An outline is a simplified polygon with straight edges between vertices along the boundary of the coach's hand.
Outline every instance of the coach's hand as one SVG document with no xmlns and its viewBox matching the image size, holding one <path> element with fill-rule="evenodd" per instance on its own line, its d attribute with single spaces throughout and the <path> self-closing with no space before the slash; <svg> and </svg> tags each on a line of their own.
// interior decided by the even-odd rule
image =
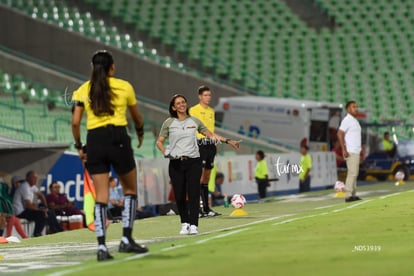
<svg viewBox="0 0 414 276">
<path fill-rule="evenodd" d="M 236 141 L 232 140 L 229 140 L 228 143 L 230 145 L 235 149 L 237 149 L 235 150 L 239 149 L 240 145 L 240 143 L 243 141 L 241 140 Z"/>
<path fill-rule="evenodd" d="M 138 137 L 138 142 L 139 142 L 137 146 L 137 148 L 140 148 L 142 145 L 144 137 L 143 135 L 139 136 Z"/>
</svg>

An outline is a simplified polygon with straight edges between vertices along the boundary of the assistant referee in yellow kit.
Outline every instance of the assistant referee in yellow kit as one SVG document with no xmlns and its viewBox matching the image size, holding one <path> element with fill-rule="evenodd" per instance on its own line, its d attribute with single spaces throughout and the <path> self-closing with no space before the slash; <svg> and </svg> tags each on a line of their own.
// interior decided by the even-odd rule
<svg viewBox="0 0 414 276">
<path fill-rule="evenodd" d="M 203 134 L 197 133 L 197 137 L 200 156 L 202 163 L 202 173 L 200 181 L 201 187 L 201 196 L 203 203 L 203 209 L 200 213 L 200 217 L 213 216 L 218 216 L 220 214 L 210 209 L 208 202 L 208 193 L 209 195 L 208 185 L 210 178 L 211 171 L 214 166 L 214 161 L 217 150 L 215 145 L 220 141 L 215 141 L 210 139 Z M 206 126 L 208 130 L 214 133 L 215 129 L 215 110 L 209 106 L 211 101 L 211 92 L 209 87 L 202 85 L 198 89 L 199 104 L 198 104 L 190 108 L 190 115 L 199 119 Z"/>
<path fill-rule="evenodd" d="M 97 257 L 98 261 L 109 260 L 113 258 L 109 253 L 105 243 L 106 231 L 107 204 L 109 200 L 109 174 L 111 165 L 119 176 L 124 192 L 124 209 L 122 213 L 123 233 L 118 252 L 137 253 L 144 253 L 148 251 L 146 247 L 135 243 L 132 237 L 137 201 L 137 179 L 136 166 L 131 145 L 131 140 L 126 130 L 127 123 L 126 112 L 127 108 L 134 123 L 139 142 L 138 148 L 142 144 L 144 132 L 143 127 L 143 118 L 138 108 L 134 89 L 129 82 L 113 77 L 115 68 L 112 55 L 106 51 L 97 51 L 92 58 L 92 70 L 90 80 L 81 85 L 73 94 L 72 98 L 73 102 L 72 131 L 75 142 L 75 147 L 79 152 L 80 158 L 86 162 L 86 167 L 91 175 L 96 191 L 96 202 L 94 210 L 95 218 L 95 231 L 98 242 L 98 250 Z M 80 129 L 83 112 L 86 111 L 87 143 L 87 153 L 81 142 Z"/>
</svg>

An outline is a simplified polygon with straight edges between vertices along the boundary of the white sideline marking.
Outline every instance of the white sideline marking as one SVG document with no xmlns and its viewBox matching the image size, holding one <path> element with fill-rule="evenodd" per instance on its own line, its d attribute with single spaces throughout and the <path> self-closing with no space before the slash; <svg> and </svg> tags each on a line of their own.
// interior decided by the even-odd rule
<svg viewBox="0 0 414 276">
<path fill-rule="evenodd" d="M 331 204 L 333 205 L 328 205 L 319 207 L 315 207 L 314 210 L 318 210 L 328 208 L 335 206 L 337 206 L 337 204 Z"/>
<path fill-rule="evenodd" d="M 52 276 L 60 276 L 81 271 L 85 269 L 86 268 L 100 267 L 110 265 L 112 265 L 136 259 L 139 259 L 147 256 L 151 254 L 147 253 L 145 254 L 139 254 L 128 257 L 123 259 L 113 260 L 105 262 L 98 262 L 89 266 L 85 267 L 78 267 L 65 270 L 52 273 L 45 275 Z"/>
<path fill-rule="evenodd" d="M 211 233 L 220 232 L 231 229 L 240 228 L 242 229 L 237 230 L 222 234 L 217 235 L 212 237 L 197 241 L 192 244 L 185 244 L 179 245 L 172 247 L 167 247 L 160 250 L 159 252 L 164 252 L 186 247 L 190 245 L 200 244 L 208 242 L 212 240 L 228 236 L 244 231 L 251 229 L 249 228 L 243 228 L 247 226 L 257 224 L 264 222 L 275 220 L 281 218 L 294 215 L 295 214 L 289 214 L 260 220 L 242 225 L 206 232 L 205 235 Z M 334 210 L 329 212 L 325 212 L 317 214 L 294 218 L 289 219 L 279 222 L 272 224 L 275 225 L 279 225 L 303 219 L 311 218 L 326 215 L 332 213 L 337 212 L 356 207 L 371 201 L 372 200 L 365 200 L 365 201 L 343 208 Z M 139 259 L 149 255 L 155 254 L 147 253 L 148 254 L 135 255 L 123 259 L 117 260 L 112 261 L 104 263 L 97 263 L 92 265 L 86 268 L 89 268 L 96 266 L 111 265 L 121 263 L 127 261 Z M 52 276 L 60 276 L 80 271 L 86 267 L 79 267 L 50 274 L 47 275 Z"/>
<path fill-rule="evenodd" d="M 167 247 L 160 250 L 160 252 L 162 252 L 170 251 L 181 248 L 184 248 L 188 246 L 193 245 L 205 243 L 211 240 L 217 239 L 229 236 L 244 231 L 248 230 L 250 228 L 243 228 L 245 229 L 241 229 L 218 235 L 202 240 L 196 241 L 195 243 L 191 244 L 185 244 L 177 245 L 173 247 Z M 91 264 L 93 265 L 86 267 L 89 268 L 96 266 L 112 265 L 124 262 L 138 259 L 154 254 L 154 253 L 146 253 L 148 254 L 143 254 L 135 255 L 122 259 L 111 261 L 101 263 Z M 66 274 L 78 272 L 85 269 L 85 267 L 77 267 L 79 268 L 75 268 L 57 272 L 52 273 L 46 275 L 53 276 L 59 276 L 66 275 Z M 159 253 L 159 252 L 155 252 L 155 253 Z"/>
<path fill-rule="evenodd" d="M 289 214 L 277 216 L 265 219 L 259 220 L 244 224 L 238 225 L 233 226 L 220 229 L 218 229 L 206 232 L 203 232 L 202 235 L 205 235 L 220 232 L 236 229 L 245 227 L 253 225 L 258 224 L 265 222 L 276 220 L 282 218 L 292 216 L 297 214 L 295 213 L 291 213 L 293 214 Z"/>
<path fill-rule="evenodd" d="M 278 219 L 283 217 L 292 216 L 293 214 L 285 215 L 274 217 L 253 222 L 242 225 L 227 228 L 223 229 L 219 229 L 214 231 L 210 231 L 210 233 L 232 229 L 237 228 L 241 228 L 243 229 L 236 230 L 226 233 L 221 234 L 208 238 L 201 240 L 199 240 L 192 244 L 183 244 L 172 247 L 167 247 L 160 250 L 160 252 L 164 252 L 187 247 L 191 245 L 195 245 L 205 243 L 215 239 L 217 239 L 225 237 L 245 231 L 251 228 L 243 228 L 247 226 Z M 335 211 L 340 211 L 353 208 L 371 201 L 372 200 L 366 200 L 366 201 L 349 206 L 339 209 L 334 210 L 330 212 L 325 212 L 318 214 L 310 215 L 302 217 L 294 218 L 273 224 L 274 225 L 278 225 L 283 224 L 302 219 L 310 218 L 329 214 Z M 127 258 L 104 263 L 104 265 L 108 265 L 120 263 L 127 261 L 139 259 L 153 254 L 148 253 L 147 254 L 135 255 Z M 85 269 L 80 267 L 75 269 L 58 272 L 53 274 L 48 274 L 51 276 L 61 276 L 70 273 L 76 272 Z M 102 265 L 100 264 L 95 264 L 91 266 Z"/>
<path fill-rule="evenodd" d="M 100 266 L 116 264 L 128 261 L 142 258 L 146 256 L 151 255 L 155 253 L 159 253 L 159 252 L 155 252 L 151 254 L 151 253 L 136 255 L 122 259 L 115 260 L 107 262 L 93 264 L 89 266 L 85 267 L 79 267 L 51 273 L 46 275 L 51 276 L 62 276 L 68 274 L 77 272 L 96 266 Z M 238 228 L 242 228 L 247 226 L 261 223 L 278 219 L 285 217 L 295 215 L 293 214 L 286 215 L 282 215 L 256 221 L 236 226 L 224 228 L 202 233 L 204 235 L 230 230 Z M 186 247 L 192 244 L 184 244 L 180 245 L 177 245 L 173 247 L 167 247 L 160 250 L 160 252 L 170 251 L 177 249 Z M 243 231 L 248 229 L 247 227 L 246 229 L 242 229 L 223 234 L 218 235 L 207 239 L 211 240 L 226 236 Z M 203 241 L 207 243 L 206 239 Z"/>
<path fill-rule="evenodd" d="M 292 222 L 299 220 L 321 216 L 327 215 L 329 214 L 338 212 L 353 208 L 359 206 L 368 202 L 372 201 L 372 199 L 368 200 L 366 200 L 362 202 L 348 206 L 343 208 L 337 209 L 327 212 L 320 213 L 312 215 L 305 216 L 288 219 L 283 221 L 277 222 L 271 225 L 277 226 L 275 225 L 280 225 Z"/>
<path fill-rule="evenodd" d="M 397 193 L 390 194 L 383 196 L 380 197 L 380 199 L 384 199 L 397 195 L 401 194 L 401 192 L 397 192 Z"/>
<path fill-rule="evenodd" d="M 352 209 L 353 208 L 364 204 L 369 202 L 373 200 L 374 199 L 367 199 L 369 200 L 365 200 L 355 204 L 348 206 L 344 208 L 338 209 L 333 210 L 332 212 L 337 213 L 335 212 L 340 212 L 348 209 Z"/>
<path fill-rule="evenodd" d="M 181 248 L 188 246 L 184 244 L 179 244 L 181 245 L 176 245 L 164 248 L 163 247 L 160 251 L 164 252 L 169 251 L 170 251 Z"/>
<path fill-rule="evenodd" d="M 76 272 L 91 268 L 95 266 L 111 265 L 142 258 L 155 253 L 164 252 L 186 247 L 190 245 L 199 244 L 207 242 L 211 240 L 241 232 L 250 229 L 246 228 L 244 229 L 237 230 L 227 233 L 218 235 L 213 237 L 198 241 L 192 244 L 187 244 L 177 245 L 173 247 L 167 247 L 162 249 L 157 252 L 138 255 L 134 255 L 123 259 L 115 260 L 108 262 L 100 263 L 96 263 L 86 267 L 80 267 L 74 268 L 52 273 L 46 275 L 53 276 L 62 276 L 67 274 Z M 274 225 L 279 225 L 303 219 L 316 217 L 330 214 L 343 211 L 349 209 L 351 209 L 369 202 L 375 199 L 369 199 L 343 208 L 337 209 L 327 212 L 317 214 L 294 218 L 289 219 L 271 224 Z M 240 225 L 214 230 L 207 232 L 202 234 L 205 235 L 224 231 L 234 229 L 242 228 L 248 226 L 270 221 L 275 220 L 286 217 L 292 216 L 297 214 L 288 214 L 286 215 L 282 215 L 260 220 Z M 336 205 L 332 205 L 328 206 L 319 207 L 319 209 L 328 208 Z M 412 190 L 408 192 L 414 192 L 414 190 Z"/>
<path fill-rule="evenodd" d="M 221 238 L 225 237 L 245 231 L 251 229 L 249 228 L 242 228 L 244 229 L 235 230 L 230 232 L 215 236 L 201 240 L 199 240 L 195 243 L 197 244 L 200 244 L 208 242 L 212 240 Z"/>
</svg>

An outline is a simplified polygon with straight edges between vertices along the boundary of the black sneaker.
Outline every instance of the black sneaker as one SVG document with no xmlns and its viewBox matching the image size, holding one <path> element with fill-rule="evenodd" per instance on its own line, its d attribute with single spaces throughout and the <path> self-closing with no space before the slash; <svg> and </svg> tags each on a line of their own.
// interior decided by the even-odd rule
<svg viewBox="0 0 414 276">
<path fill-rule="evenodd" d="M 362 199 L 357 196 L 353 196 L 345 198 L 345 202 L 347 202 L 347 203 L 361 200 Z"/>
<path fill-rule="evenodd" d="M 98 250 L 97 255 L 97 260 L 100 261 L 112 260 L 113 258 L 114 257 L 110 255 L 108 251 L 100 250 Z"/>
<path fill-rule="evenodd" d="M 210 210 L 207 214 L 208 217 L 214 217 L 222 215 L 221 214 L 212 210 Z"/>
<path fill-rule="evenodd" d="M 208 213 L 202 212 L 199 213 L 199 218 L 204 218 L 208 217 Z"/>
<path fill-rule="evenodd" d="M 352 196 L 350 197 L 345 198 L 345 202 L 347 203 L 355 201 L 355 200 Z"/>
<path fill-rule="evenodd" d="M 128 253 L 136 253 L 141 254 L 146 253 L 148 252 L 148 248 L 145 246 L 138 244 L 133 240 L 131 239 L 128 244 L 127 244 L 122 241 L 121 242 L 119 246 L 119 252 Z"/>
</svg>

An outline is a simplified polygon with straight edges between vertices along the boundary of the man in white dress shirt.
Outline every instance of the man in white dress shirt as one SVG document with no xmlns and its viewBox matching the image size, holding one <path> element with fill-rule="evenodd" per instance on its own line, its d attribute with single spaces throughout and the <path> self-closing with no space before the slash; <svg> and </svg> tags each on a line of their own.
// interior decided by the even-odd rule
<svg viewBox="0 0 414 276">
<path fill-rule="evenodd" d="M 342 121 L 339 127 L 337 134 L 338 140 L 342 149 L 344 159 L 346 160 L 347 168 L 347 176 L 345 186 L 345 191 L 346 195 L 345 202 L 350 202 L 360 200 L 360 199 L 356 194 L 356 189 L 357 179 L 359 171 L 360 158 L 361 146 L 361 127 L 356 117 L 358 113 L 358 109 L 357 105 L 355 101 L 349 101 L 346 105 L 347 114 Z"/>
</svg>

